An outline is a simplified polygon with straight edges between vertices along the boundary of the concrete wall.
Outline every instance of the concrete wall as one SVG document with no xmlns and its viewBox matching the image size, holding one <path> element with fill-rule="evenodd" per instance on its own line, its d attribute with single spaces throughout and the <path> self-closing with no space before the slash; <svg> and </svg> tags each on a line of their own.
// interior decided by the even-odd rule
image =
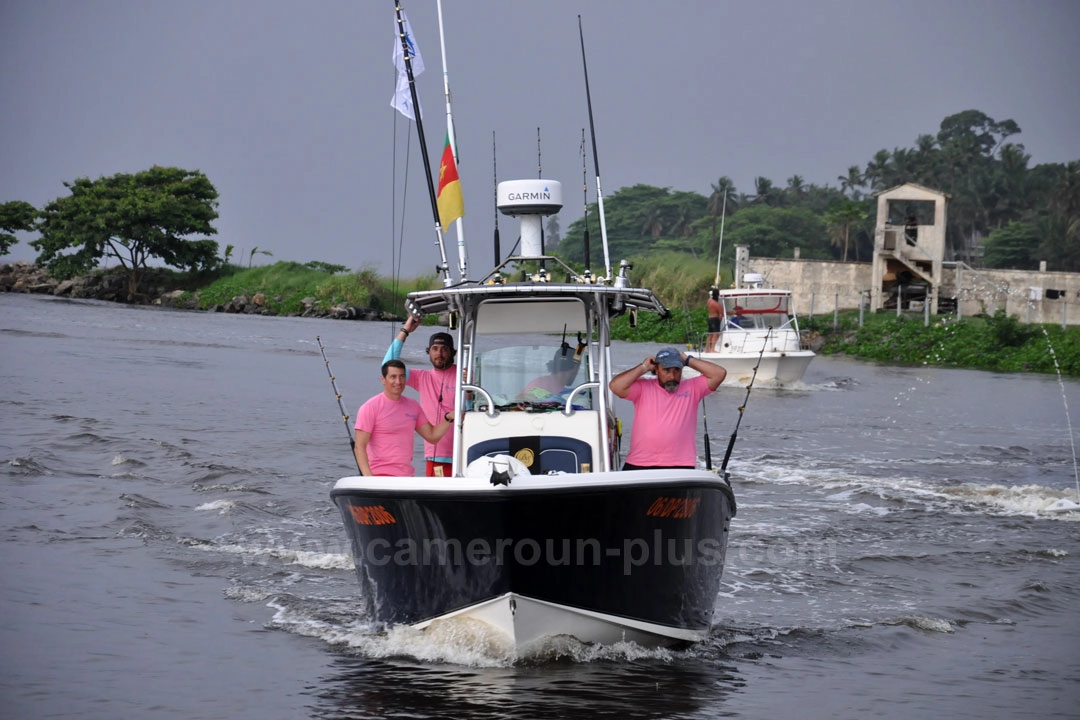
<svg viewBox="0 0 1080 720">
<path fill-rule="evenodd" d="M 1080 273 L 1041 271 L 971 269 L 963 265 L 942 267 L 941 298 L 958 298 L 959 316 L 964 317 L 980 314 L 992 314 L 1001 308 L 1023 322 L 1056 324 L 1080 325 Z M 831 313 L 834 309 L 853 310 L 858 308 L 861 294 L 870 292 L 872 285 L 872 263 L 751 257 L 745 245 L 736 248 L 736 278 L 747 272 L 761 273 L 770 287 L 791 289 L 796 313 L 801 317 Z"/>
</svg>

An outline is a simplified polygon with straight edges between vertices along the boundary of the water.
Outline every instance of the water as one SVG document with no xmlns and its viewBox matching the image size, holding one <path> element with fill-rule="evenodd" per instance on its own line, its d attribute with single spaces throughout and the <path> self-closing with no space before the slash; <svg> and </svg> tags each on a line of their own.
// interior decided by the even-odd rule
<svg viewBox="0 0 1080 720">
<path fill-rule="evenodd" d="M 38 296 L 2 295 L 0 299 L 3 580 L 0 584 L 0 717 L 156 718 L 607 717 L 679 718 L 1076 717 L 1080 691 L 1080 513 L 1052 511 L 1075 496 L 1073 441 L 1063 406 L 1079 406 L 1080 382 L 1053 377 L 881 366 L 819 356 L 799 389 L 755 388 L 751 393 L 731 462 L 738 504 L 715 630 L 707 642 L 683 651 L 650 651 L 631 645 L 589 648 L 561 642 L 525 662 L 507 662 L 475 626 L 447 626 L 435 637 L 400 630 L 378 635 L 362 615 L 344 531 L 327 494 L 337 477 L 356 471 L 317 342 L 321 336 L 348 411 L 379 390 L 378 365 L 393 329 L 387 324 L 174 312 Z M 721 459 L 746 390 L 726 387 L 707 400 L 712 457 Z M 618 344 L 613 352 L 619 366 L 637 362 L 655 347 Z M 422 339 L 406 345 L 405 360 L 422 360 Z"/>
</svg>

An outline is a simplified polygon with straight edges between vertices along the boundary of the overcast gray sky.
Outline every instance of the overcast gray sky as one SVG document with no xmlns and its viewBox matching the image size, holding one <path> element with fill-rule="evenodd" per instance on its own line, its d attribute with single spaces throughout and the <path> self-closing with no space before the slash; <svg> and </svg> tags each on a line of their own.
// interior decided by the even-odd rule
<svg viewBox="0 0 1080 720">
<path fill-rule="evenodd" d="M 1032 164 L 1080 160 L 1080 3 L 1076 0 L 684 0 L 676 3 L 653 0 L 443 0 L 446 52 L 458 136 L 471 276 L 483 275 L 492 265 L 494 133 L 498 180 L 537 177 L 537 127 L 542 140 L 542 176 L 563 182 L 565 206 L 559 218 L 564 229 L 583 213 L 581 135 L 588 125 L 577 20 L 582 15 L 604 195 L 637 182 L 706 194 L 721 175 L 729 175 L 744 193 L 759 174 L 782 186 L 791 175 L 835 187 L 849 165 L 863 166 L 879 148 L 913 147 L 917 135 L 936 132 L 943 117 L 970 108 L 1017 122 Z M 233 244 L 241 261 L 257 246 L 274 254 L 254 257 L 256 263 L 317 260 L 388 273 L 401 230 L 405 277 L 432 270 L 438 258 L 414 127 L 389 107 L 395 84 L 393 3 L 388 0 L 190 0 L 0 0 L 0 201 L 25 200 L 38 206 L 68 193 L 62 182 L 168 165 L 203 171 L 220 192 L 219 244 Z M 418 81 L 428 146 L 436 171 L 445 128 L 436 0 L 403 2 L 428 68 Z M 517 221 L 499 219 L 504 254 L 517 236 Z M 411 148 L 405 220 L 401 220 L 406 147 Z M 33 259 L 35 252 L 22 241 L 7 259 Z M 588 201 L 596 201 L 590 150 Z"/>
</svg>

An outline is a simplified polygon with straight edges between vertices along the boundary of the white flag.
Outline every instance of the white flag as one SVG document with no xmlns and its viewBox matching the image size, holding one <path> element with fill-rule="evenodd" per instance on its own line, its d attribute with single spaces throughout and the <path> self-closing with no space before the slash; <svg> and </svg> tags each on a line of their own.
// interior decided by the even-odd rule
<svg viewBox="0 0 1080 720">
<path fill-rule="evenodd" d="M 410 24 L 403 9 L 401 12 L 402 24 L 405 34 L 405 40 L 409 50 L 411 64 L 414 78 L 424 72 L 424 64 Z M 401 39 L 398 29 L 397 21 L 395 17 L 395 38 L 393 56 L 394 63 L 399 75 L 407 75 L 404 59 Z"/>
<path fill-rule="evenodd" d="M 402 46 L 401 38 L 398 32 L 398 25 L 395 17 L 395 39 L 393 61 L 398 72 L 396 89 L 390 105 L 408 119 L 415 121 L 415 115 Z M 424 64 L 410 24 L 403 9 L 401 13 L 402 22 L 401 26 L 404 30 L 406 43 L 409 49 L 410 61 L 414 79 L 424 71 Z"/>
<path fill-rule="evenodd" d="M 408 119 L 415 121 L 415 116 L 408 78 L 406 74 L 399 74 L 395 93 L 390 105 Z"/>
</svg>

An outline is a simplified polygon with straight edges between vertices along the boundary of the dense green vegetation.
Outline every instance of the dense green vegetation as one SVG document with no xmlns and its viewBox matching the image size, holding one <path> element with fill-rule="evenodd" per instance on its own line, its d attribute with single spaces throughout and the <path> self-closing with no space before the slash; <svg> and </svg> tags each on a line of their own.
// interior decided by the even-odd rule
<svg viewBox="0 0 1080 720">
<path fill-rule="evenodd" d="M 859 358 L 897 365 L 922 365 L 961 367 L 1007 372 L 1055 372 L 1055 360 L 1063 375 L 1080 375 L 1080 328 L 1069 327 L 1062 331 L 1061 325 L 1027 325 L 1000 311 L 995 316 L 967 318 L 957 321 L 950 316 L 933 318 L 929 326 L 925 326 L 922 315 L 897 317 L 893 314 L 865 315 L 863 328 L 857 327 L 857 313 L 841 313 L 840 331 L 833 331 L 832 318 L 817 318 L 808 324 L 810 328 L 820 328 L 826 340 L 822 354 L 844 353 Z"/>
<path fill-rule="evenodd" d="M 877 210 L 873 193 L 909 182 L 949 193 L 946 260 L 962 260 L 975 267 L 1035 269 L 1043 259 L 1051 270 L 1080 271 L 1080 161 L 1027 167 L 1031 158 L 1014 138 L 1021 130 L 1013 120 L 996 121 L 976 109 L 945 117 L 937 133 L 919 135 L 915 147 L 879 151 L 862 167 L 855 165 L 837 178 L 840 187 L 806 184 L 800 175 L 792 175 L 781 188 L 765 177 L 757 177 L 752 193 L 739 192 L 729 177 L 721 176 L 708 195 L 641 185 L 620 189 L 604 201 L 611 259 L 641 257 L 656 251 L 675 250 L 693 257 L 717 258 L 723 221 L 723 260 L 729 265 L 737 243 L 751 246 L 753 255 L 764 257 L 790 257 L 797 246 L 803 258 L 870 261 Z M 600 267 L 598 208 L 592 204 L 586 216 L 571 223 L 558 247 L 561 258 L 584 263 L 584 233 L 589 229 L 591 267 Z M 910 211 L 924 224 L 933 222 L 918 205 L 891 208 L 893 222 L 902 223 Z"/>
<path fill-rule="evenodd" d="M 316 308 L 326 311 L 345 306 L 370 308 L 402 315 L 406 295 L 414 290 L 435 288 L 435 277 L 415 279 L 397 284 L 380 277 L 374 269 L 364 268 L 354 273 L 344 273 L 342 268 L 317 261 L 306 263 L 283 262 L 251 268 L 228 265 L 218 269 L 211 275 L 193 275 L 185 285 L 187 292 L 181 300 L 196 299 L 199 309 L 211 309 L 228 303 L 236 296 L 264 295 L 266 309 L 277 314 L 299 314 L 305 310 L 303 300 L 314 297 Z M 208 279 L 212 280 L 207 285 L 201 283 Z"/>
</svg>

